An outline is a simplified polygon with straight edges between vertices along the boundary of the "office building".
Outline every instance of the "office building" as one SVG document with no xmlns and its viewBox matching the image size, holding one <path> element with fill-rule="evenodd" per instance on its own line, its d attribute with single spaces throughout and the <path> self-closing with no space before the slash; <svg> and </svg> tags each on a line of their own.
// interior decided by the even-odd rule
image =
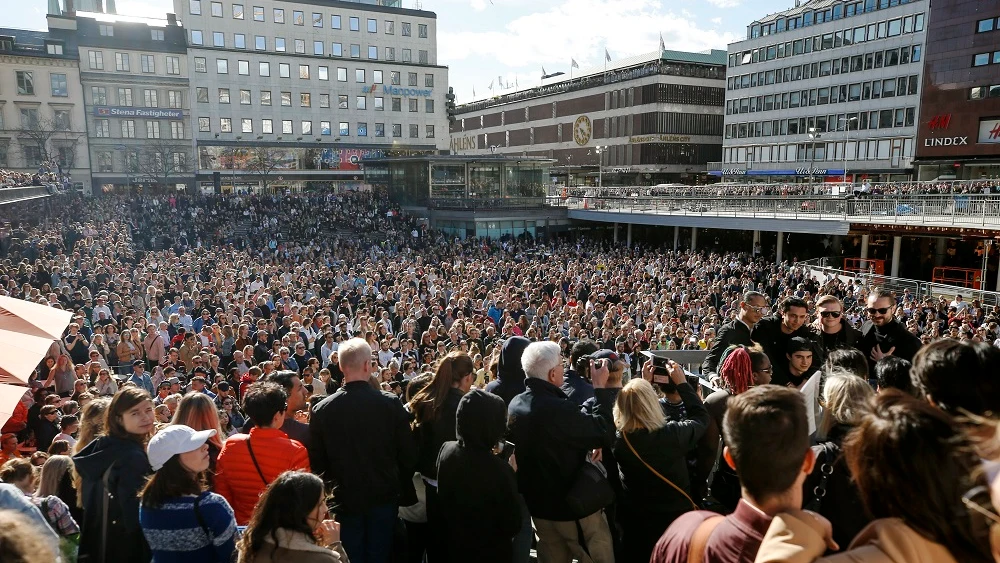
<svg viewBox="0 0 1000 563">
<path fill-rule="evenodd" d="M 458 106 L 457 118 L 451 127 L 451 149 L 454 154 L 491 154 L 544 157 L 555 161 L 550 174 L 560 185 L 647 185 L 672 182 L 696 183 L 703 180 L 707 162 L 719 160 L 721 155 L 726 52 L 717 50 L 697 54 L 667 50 L 626 58 L 576 76 Z"/>
<path fill-rule="evenodd" d="M 747 29 L 747 39 L 729 45 L 725 114 L 725 137 L 722 163 L 714 163 L 712 173 L 728 180 L 798 181 L 885 180 L 910 179 L 913 169 L 927 19 L 928 0 L 814 0 L 752 22 Z"/>
<path fill-rule="evenodd" d="M 400 1 L 358 2 L 334 0 L 257 0 L 253 1 L 175 0 L 174 7 L 186 30 L 193 99 L 192 121 L 198 149 L 198 181 L 202 190 L 291 190 L 363 183 L 362 159 L 435 153 L 449 148 L 445 105 L 448 77 L 446 67 L 437 64 L 436 13 L 402 8 Z"/>
</svg>

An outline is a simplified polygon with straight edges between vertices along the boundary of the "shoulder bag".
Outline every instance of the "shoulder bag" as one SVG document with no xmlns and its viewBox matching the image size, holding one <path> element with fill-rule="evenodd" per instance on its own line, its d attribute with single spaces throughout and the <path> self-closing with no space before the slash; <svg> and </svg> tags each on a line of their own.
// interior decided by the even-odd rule
<svg viewBox="0 0 1000 563">
<path fill-rule="evenodd" d="M 248 436 L 246 443 L 250 455 L 254 465 L 258 474 L 262 480 L 266 488 L 269 484 L 268 480 L 264 476 L 257 460 L 255 456 L 250 442 L 250 438 Z"/>
<path fill-rule="evenodd" d="M 679 487 L 660 473 L 641 458 L 638 453 L 631 444 L 625 432 L 622 432 L 622 436 L 633 455 L 655 475 L 680 493 L 691 505 L 693 510 L 697 510 L 698 506 L 684 490 Z"/>
<path fill-rule="evenodd" d="M 606 472 L 602 465 L 592 462 L 588 457 L 581 466 L 576 475 L 565 500 L 572 511 L 575 519 L 583 518 L 601 510 L 615 501 L 615 493 L 608 480 Z"/>
</svg>

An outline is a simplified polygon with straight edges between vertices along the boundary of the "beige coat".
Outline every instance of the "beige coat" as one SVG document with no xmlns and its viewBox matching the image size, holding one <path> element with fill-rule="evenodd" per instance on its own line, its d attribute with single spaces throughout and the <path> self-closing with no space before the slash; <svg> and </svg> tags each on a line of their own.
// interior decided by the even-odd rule
<svg viewBox="0 0 1000 563">
<path fill-rule="evenodd" d="M 275 544 L 270 536 L 265 537 L 266 544 L 254 558 L 240 558 L 238 563 L 283 563 L 287 562 L 302 563 L 349 563 L 346 553 L 339 542 L 330 548 L 317 545 L 311 538 L 300 532 L 278 529 L 277 534 L 278 540 L 277 549 L 272 550 Z"/>
</svg>

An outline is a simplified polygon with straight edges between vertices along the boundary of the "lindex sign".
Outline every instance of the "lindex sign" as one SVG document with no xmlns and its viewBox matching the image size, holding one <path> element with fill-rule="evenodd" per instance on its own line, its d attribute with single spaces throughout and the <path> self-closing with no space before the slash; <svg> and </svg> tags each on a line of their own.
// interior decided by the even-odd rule
<svg viewBox="0 0 1000 563">
<path fill-rule="evenodd" d="M 968 136 L 956 136 L 954 137 L 948 137 L 928 138 L 924 139 L 924 147 L 956 146 L 963 145 L 968 145 Z"/>
</svg>

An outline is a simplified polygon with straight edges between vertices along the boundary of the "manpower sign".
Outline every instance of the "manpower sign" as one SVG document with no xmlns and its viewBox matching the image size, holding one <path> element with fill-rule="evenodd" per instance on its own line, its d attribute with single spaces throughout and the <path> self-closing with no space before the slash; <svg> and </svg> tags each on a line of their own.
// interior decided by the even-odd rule
<svg viewBox="0 0 1000 563">
<path fill-rule="evenodd" d="M 151 119 L 183 119 L 183 110 L 179 109 L 166 109 L 127 107 L 106 106 L 95 106 L 93 109 L 93 114 L 98 117 L 140 118 Z"/>
<path fill-rule="evenodd" d="M 433 89 L 401 88 L 397 86 L 383 85 L 381 91 L 382 94 L 394 96 L 411 97 L 429 97 L 433 95 Z M 374 85 L 362 87 L 362 93 L 369 94 L 374 94 L 378 92 L 377 87 L 378 86 Z"/>
</svg>

